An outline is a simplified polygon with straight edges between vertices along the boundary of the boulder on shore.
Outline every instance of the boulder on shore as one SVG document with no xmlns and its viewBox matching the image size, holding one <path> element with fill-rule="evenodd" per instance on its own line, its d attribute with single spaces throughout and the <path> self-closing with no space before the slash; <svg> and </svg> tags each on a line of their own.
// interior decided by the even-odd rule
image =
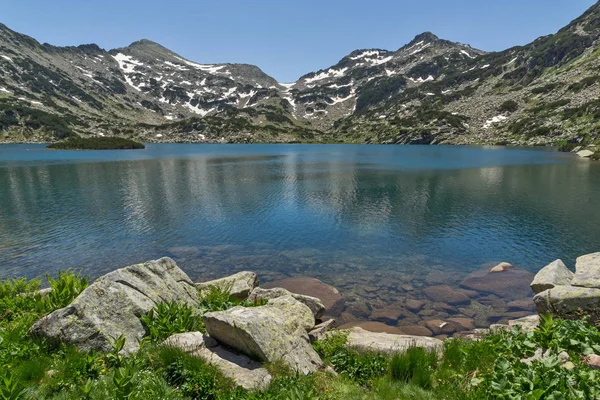
<svg viewBox="0 0 600 400">
<path fill-rule="evenodd" d="M 588 158 L 594 155 L 595 154 L 593 151 L 586 149 L 585 150 L 581 150 L 576 153 L 580 158 Z"/>
<path fill-rule="evenodd" d="M 600 253 L 592 253 L 577 258 L 576 263 L 576 271 L 570 283 L 573 286 L 592 288 L 600 289 Z"/>
<path fill-rule="evenodd" d="M 559 259 L 549 264 L 540 270 L 535 276 L 533 281 L 530 286 L 534 293 L 536 294 L 552 288 L 558 285 L 569 285 L 573 277 L 573 273 L 567 268 L 563 262 Z"/>
<path fill-rule="evenodd" d="M 201 295 L 211 287 L 216 287 L 229 292 L 230 296 L 243 300 L 247 298 L 253 289 L 257 287 L 259 283 L 258 278 L 256 273 L 248 271 L 243 271 L 227 277 L 205 282 L 196 283 L 196 287 L 200 290 Z"/>
<path fill-rule="evenodd" d="M 244 355 L 234 353 L 222 347 L 213 339 L 204 335 L 199 332 L 189 332 L 175 335 L 168 338 L 163 344 L 172 347 L 177 348 L 185 352 L 202 359 L 207 363 L 213 365 L 225 376 L 233 380 L 237 385 L 242 387 L 247 390 L 259 390 L 267 387 L 272 378 L 268 371 L 259 362 L 255 361 Z"/>
<path fill-rule="evenodd" d="M 532 332 L 539 327 L 540 320 L 540 316 L 536 314 L 532 315 L 513 320 L 509 320 L 508 323 L 509 328 L 520 327 L 521 331 L 525 333 Z"/>
<path fill-rule="evenodd" d="M 429 337 L 402 335 L 383 333 L 376 333 L 367 331 L 359 327 L 355 327 L 349 330 L 346 347 L 362 352 L 380 352 L 390 354 L 405 352 L 412 347 L 420 347 L 426 350 L 440 352 L 443 348 L 443 343 L 441 340 Z"/>
<path fill-rule="evenodd" d="M 267 305 L 248 308 L 238 306 L 225 311 L 206 313 L 203 318 L 209 335 L 217 341 L 249 356 L 268 362 L 283 361 L 296 371 L 306 374 L 314 372 L 323 365 L 322 361 L 311 345 L 307 332 L 314 327 L 315 321 L 312 311 L 305 305 L 288 295 L 270 300 Z"/>
<path fill-rule="evenodd" d="M 300 294 L 293 293 L 283 288 L 266 289 L 257 287 L 249 294 L 248 300 L 254 301 L 261 300 L 269 300 L 288 295 L 290 295 L 294 298 L 308 307 L 313 313 L 315 319 L 319 319 L 325 314 L 325 307 L 321 301 L 317 298 Z"/>
<path fill-rule="evenodd" d="M 556 286 L 538 294 L 534 298 L 534 300 L 538 314 L 542 315 L 547 314 L 552 314 L 565 319 L 580 319 L 582 314 L 590 316 L 590 322 L 594 323 L 600 320 L 600 289 L 570 286 Z"/>
<path fill-rule="evenodd" d="M 323 282 L 318 279 L 309 277 L 295 277 L 267 283 L 261 287 L 268 289 L 275 288 L 283 288 L 293 293 L 300 294 L 317 298 L 321 300 L 325 307 L 325 314 L 331 316 L 336 316 L 340 315 L 344 308 L 344 299 L 336 288 Z"/>
<path fill-rule="evenodd" d="M 72 345 L 83 351 L 93 350 L 107 352 L 111 350 L 113 341 L 121 335 L 126 337 L 124 351 L 130 353 L 139 350 L 139 341 L 145 336 L 145 329 L 140 319 L 143 313 L 148 312 L 161 302 L 178 302 L 193 306 L 199 306 L 199 297 L 193 282 L 169 257 L 119 269 L 101 277 L 88 287 L 68 306 L 53 312 L 34 324 L 30 330 L 30 334 L 48 338 L 51 342 Z"/>
</svg>

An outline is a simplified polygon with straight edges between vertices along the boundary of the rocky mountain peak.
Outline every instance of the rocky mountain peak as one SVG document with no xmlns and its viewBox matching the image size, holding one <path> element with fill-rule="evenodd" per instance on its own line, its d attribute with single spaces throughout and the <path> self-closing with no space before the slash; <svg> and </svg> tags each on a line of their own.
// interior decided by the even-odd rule
<svg viewBox="0 0 600 400">
<path fill-rule="evenodd" d="M 427 31 L 416 36 L 415 37 L 409 44 L 409 46 L 417 43 L 422 41 L 433 42 L 440 40 L 440 38 L 431 32 Z"/>
</svg>

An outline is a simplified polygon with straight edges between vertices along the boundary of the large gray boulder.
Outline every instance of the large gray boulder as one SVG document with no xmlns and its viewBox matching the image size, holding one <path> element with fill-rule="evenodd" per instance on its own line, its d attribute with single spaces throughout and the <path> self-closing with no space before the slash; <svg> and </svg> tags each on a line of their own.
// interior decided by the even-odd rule
<svg viewBox="0 0 600 400">
<path fill-rule="evenodd" d="M 254 301 L 261 300 L 269 300 L 284 296 L 290 295 L 294 298 L 308 307 L 312 312 L 316 320 L 319 319 L 325 314 L 325 307 L 321 301 L 317 298 L 300 294 L 292 293 L 283 288 L 263 289 L 265 288 L 256 288 L 249 294 L 248 300 Z"/>
<path fill-rule="evenodd" d="M 199 332 L 189 332 L 171 336 L 162 344 L 179 349 L 202 359 L 207 363 L 213 365 L 225 376 L 233 380 L 237 385 L 242 387 L 247 390 L 258 390 L 263 389 L 268 385 L 272 378 L 268 371 L 259 362 L 255 361 L 244 355 L 234 353 L 222 347 L 213 339 L 204 335 Z"/>
<path fill-rule="evenodd" d="M 534 298 L 534 300 L 538 314 L 552 314 L 565 319 L 580 319 L 582 314 L 589 315 L 592 323 L 600 320 L 600 289 L 592 288 L 569 286 L 564 286 L 556 286 L 538 294 Z"/>
<path fill-rule="evenodd" d="M 361 352 L 378 352 L 390 354 L 406 352 L 410 347 L 419 347 L 430 351 L 441 352 L 443 349 L 443 343 L 441 340 L 429 337 L 419 336 L 400 335 L 394 334 L 369 332 L 359 327 L 355 327 L 348 331 L 346 346 Z"/>
<path fill-rule="evenodd" d="M 540 322 L 540 317 L 536 314 L 530 316 L 508 321 L 509 328 L 520 327 L 521 331 L 525 333 L 531 332 L 535 331 L 538 327 Z"/>
<path fill-rule="evenodd" d="M 196 283 L 196 285 L 202 295 L 208 291 L 211 286 L 217 287 L 223 290 L 227 290 L 231 296 L 242 300 L 246 299 L 254 288 L 258 286 L 259 283 L 258 278 L 256 273 L 248 271 L 243 271 L 227 277 L 206 282 Z"/>
<path fill-rule="evenodd" d="M 126 339 L 124 351 L 130 353 L 138 350 L 140 340 L 145 336 L 145 329 L 140 320 L 141 315 L 151 310 L 160 302 L 178 302 L 193 306 L 199 306 L 199 297 L 193 282 L 170 258 L 163 258 L 156 261 L 152 261 L 119 269 L 101 277 L 88 287 L 68 306 L 55 311 L 34 324 L 30 331 L 34 335 L 45 337 L 52 342 L 74 345 L 82 351 L 95 350 L 106 352 L 111 350 L 113 340 L 123 334 Z"/>
<path fill-rule="evenodd" d="M 576 271 L 571 282 L 571 285 L 575 286 L 600 289 L 600 253 L 593 253 L 579 257 L 576 261 Z"/>
<path fill-rule="evenodd" d="M 534 293 L 537 294 L 554 287 L 558 285 L 569 285 L 573 278 L 573 274 L 560 259 L 558 259 L 541 269 L 535 276 L 530 286 Z"/>
<path fill-rule="evenodd" d="M 312 347 L 310 343 L 307 331 L 314 327 L 315 321 L 312 311 L 305 305 L 288 295 L 270 300 L 265 306 L 247 308 L 238 306 L 225 311 L 208 313 L 204 315 L 205 326 L 210 336 L 219 342 L 247 355 L 267 362 L 283 361 L 295 370 L 305 374 L 313 372 L 323 365 L 322 361 Z"/>
</svg>

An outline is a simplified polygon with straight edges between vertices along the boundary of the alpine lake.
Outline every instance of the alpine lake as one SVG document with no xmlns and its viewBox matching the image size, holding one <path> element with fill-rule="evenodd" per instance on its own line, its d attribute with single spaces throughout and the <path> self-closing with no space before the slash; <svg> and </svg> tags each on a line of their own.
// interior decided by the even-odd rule
<svg viewBox="0 0 600 400">
<path fill-rule="evenodd" d="M 391 326 L 416 325 L 427 320 L 454 317 L 471 319 L 478 327 L 533 313 L 532 294 L 503 285 L 502 279 L 491 279 L 488 288 L 481 292 L 468 285 L 469 277 L 486 272 L 502 260 L 524 270 L 516 284 L 526 289 L 536 271 L 560 257 L 571 269 L 577 256 L 600 250 L 600 163 L 542 148 L 454 146 L 148 144 L 145 150 L 89 151 L 46 150 L 43 144 L 0 145 L 0 279 L 19 276 L 39 277 L 67 269 L 80 270 L 92 279 L 118 268 L 165 256 L 172 257 L 193 280 L 216 278 L 247 270 L 258 272 L 261 283 L 294 277 L 314 277 L 337 288 L 345 301 L 336 316 L 340 322 L 376 320 Z M 444 301 L 445 292 L 459 300 Z"/>
</svg>

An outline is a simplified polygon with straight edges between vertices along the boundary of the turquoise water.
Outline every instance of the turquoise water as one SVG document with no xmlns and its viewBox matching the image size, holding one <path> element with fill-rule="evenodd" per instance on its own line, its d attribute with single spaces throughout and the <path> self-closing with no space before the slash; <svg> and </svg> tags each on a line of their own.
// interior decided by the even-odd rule
<svg viewBox="0 0 600 400">
<path fill-rule="evenodd" d="M 572 266 L 576 256 L 600 250 L 600 165 L 571 155 L 544 150 L 491 147 L 336 145 L 220 145 L 150 144 L 145 151 L 48 151 L 41 145 L 0 145 L 0 278 L 21 275 L 31 277 L 66 268 L 80 269 L 94 277 L 123 266 L 167 255 L 173 257 L 192 278 L 209 278 L 245 269 L 258 271 L 263 281 L 298 275 L 311 275 L 343 288 L 399 279 L 426 275 L 432 271 L 446 271 L 457 279 L 493 261 L 506 261 L 533 272 L 559 257 Z"/>
</svg>

